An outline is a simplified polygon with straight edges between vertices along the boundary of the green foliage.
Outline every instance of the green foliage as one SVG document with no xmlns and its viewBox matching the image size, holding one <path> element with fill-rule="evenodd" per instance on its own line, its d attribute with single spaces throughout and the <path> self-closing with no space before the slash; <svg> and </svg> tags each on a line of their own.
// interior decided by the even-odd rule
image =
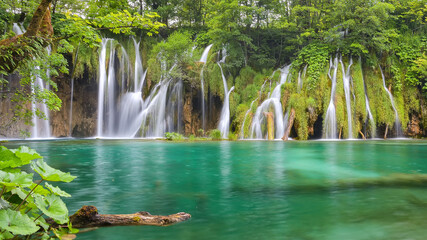
<svg viewBox="0 0 427 240">
<path fill-rule="evenodd" d="M 70 195 L 59 188 L 49 184 L 48 181 L 55 181 L 68 182 L 72 181 L 75 177 L 48 166 L 37 152 L 27 147 L 21 147 L 17 149 L 7 149 L 1 145 L 0 153 L 0 239 L 9 239 L 19 235 L 25 235 L 32 239 L 31 236 L 41 238 L 47 238 L 51 236 L 51 230 L 45 220 L 42 216 L 45 215 L 60 224 L 68 223 L 68 210 L 65 204 L 60 197 L 70 197 Z M 33 180 L 33 173 L 28 173 L 23 170 L 30 163 L 32 170 L 39 174 L 40 180 Z"/>
<path fill-rule="evenodd" d="M 188 67 L 195 68 L 195 60 L 191 57 L 192 37 L 191 32 L 183 31 L 177 31 L 170 35 L 167 41 L 157 43 L 151 51 L 148 63 L 149 72 L 148 76 L 151 80 L 156 82 L 162 80 L 162 76 L 170 76 L 187 81 L 193 84 L 198 84 L 199 80 L 191 78 L 188 74 Z M 172 71 L 170 70 L 174 67 Z"/>
<path fill-rule="evenodd" d="M 216 129 L 214 129 L 209 132 L 209 137 L 213 140 L 221 140 L 222 138 L 222 136 L 220 130 Z"/>
<path fill-rule="evenodd" d="M 236 141 L 238 136 L 237 134 L 230 132 L 228 135 L 228 140 L 231 141 Z"/>
<path fill-rule="evenodd" d="M 327 45 L 323 44 L 318 44 L 314 43 L 305 47 L 299 52 L 298 56 L 293 63 L 294 68 L 300 70 L 306 65 L 308 65 L 307 72 L 306 85 L 309 90 L 314 89 L 317 85 L 319 81 L 320 75 L 323 70 L 328 62 L 329 53 Z"/>
<path fill-rule="evenodd" d="M 179 134 L 180 133 L 170 132 L 166 132 L 165 135 L 165 139 L 171 141 L 182 141 L 184 139 L 183 135 Z"/>
</svg>

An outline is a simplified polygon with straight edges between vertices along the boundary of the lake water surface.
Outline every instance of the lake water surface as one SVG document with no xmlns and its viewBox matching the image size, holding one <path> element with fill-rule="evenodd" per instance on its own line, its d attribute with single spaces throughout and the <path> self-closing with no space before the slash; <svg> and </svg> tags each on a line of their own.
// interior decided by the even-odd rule
<svg viewBox="0 0 427 240">
<path fill-rule="evenodd" d="M 347 239 L 427 239 L 427 183 L 417 181 L 418 174 L 427 174 L 427 141 L 348 141 L 326 142 L 321 141 L 299 142 L 269 142 L 265 141 L 172 143 L 162 141 L 126 140 L 56 140 L 44 141 L 10 142 L 4 145 L 12 149 L 25 144 L 37 150 L 50 165 L 78 176 L 73 182 L 60 186 L 73 196 L 65 200 L 72 214 L 83 205 L 95 205 L 101 213 L 132 213 L 144 210 L 157 215 L 166 215 L 179 212 L 189 212 L 192 216 L 190 221 L 167 227 L 136 226 L 104 228 L 78 235 L 78 239 L 292 239 L 340 240 Z M 403 176 L 409 179 L 403 184 L 393 178 Z"/>
</svg>

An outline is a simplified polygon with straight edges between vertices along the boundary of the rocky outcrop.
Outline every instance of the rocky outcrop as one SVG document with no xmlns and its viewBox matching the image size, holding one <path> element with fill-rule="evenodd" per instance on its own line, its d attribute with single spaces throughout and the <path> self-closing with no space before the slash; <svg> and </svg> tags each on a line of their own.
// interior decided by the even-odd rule
<svg viewBox="0 0 427 240">
<path fill-rule="evenodd" d="M 57 94 L 62 101 L 62 106 L 60 111 L 51 113 L 51 119 L 52 135 L 56 137 L 64 137 L 68 136 L 77 137 L 89 137 L 95 135 L 96 128 L 97 106 L 97 96 L 98 92 L 96 80 L 87 78 L 85 79 L 75 79 L 74 86 L 73 106 L 71 128 L 69 123 L 70 119 L 71 95 L 71 84 L 70 79 L 66 77 L 63 77 L 57 80 L 58 88 L 60 90 Z"/>
<path fill-rule="evenodd" d="M 22 88 L 19 83 L 19 75 L 13 74 L 7 77 L 8 84 L 3 86 L 0 89 L 0 134 L 0 138 L 22 138 L 30 131 L 30 127 L 27 123 L 26 125 L 24 120 L 16 118 L 14 112 L 18 104 L 12 100 L 16 91 Z M 23 106 L 25 108 L 29 110 L 30 106 Z"/>
</svg>

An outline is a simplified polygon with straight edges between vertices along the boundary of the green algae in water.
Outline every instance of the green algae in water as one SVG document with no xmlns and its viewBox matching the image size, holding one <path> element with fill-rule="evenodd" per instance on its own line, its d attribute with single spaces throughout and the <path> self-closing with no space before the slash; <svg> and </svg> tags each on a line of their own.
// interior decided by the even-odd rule
<svg viewBox="0 0 427 240">
<path fill-rule="evenodd" d="M 4 145 L 11 147 L 25 144 L 37 150 L 49 164 L 79 177 L 71 183 L 60 185 L 73 197 L 66 200 L 71 213 L 77 210 L 83 205 L 96 205 L 101 213 L 130 213 L 141 211 L 164 215 L 184 211 L 192 214 L 192 220 L 168 227 L 122 227 L 104 228 L 78 235 L 78 239 L 312 239 L 424 239 L 427 234 L 427 223 L 425 219 L 427 212 L 427 193 L 425 175 L 427 171 L 427 141 L 370 141 L 312 142 L 225 142 L 171 143 L 159 141 L 125 140 L 78 140 L 68 141 L 10 142 Z"/>
</svg>

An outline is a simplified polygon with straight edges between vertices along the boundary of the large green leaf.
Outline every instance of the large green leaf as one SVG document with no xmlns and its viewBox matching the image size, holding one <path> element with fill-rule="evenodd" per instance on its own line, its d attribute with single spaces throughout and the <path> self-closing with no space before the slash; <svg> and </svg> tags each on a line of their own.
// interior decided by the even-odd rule
<svg viewBox="0 0 427 240">
<path fill-rule="evenodd" d="M 76 178 L 77 177 L 73 176 L 69 173 L 65 173 L 59 170 L 53 168 L 48 165 L 41 159 L 32 162 L 31 165 L 32 169 L 40 175 L 43 179 L 43 180 L 50 181 L 55 181 L 70 182 Z"/>
<path fill-rule="evenodd" d="M 42 158 L 37 152 L 27 147 L 23 146 L 17 149 L 7 149 L 6 147 L 0 146 L 0 169 L 11 168 L 19 167 L 30 163 L 31 161 L 32 160 Z"/>
<path fill-rule="evenodd" d="M 53 186 L 48 183 L 45 184 L 45 185 L 50 191 L 56 195 L 64 197 L 71 197 L 71 195 L 66 192 L 62 190 L 58 187 Z"/>
<path fill-rule="evenodd" d="M 0 235 L 0 240 L 6 239 L 10 239 L 14 237 L 14 234 L 13 236 L 10 232 L 6 231 L 3 231 L 5 232 L 1 232 Z"/>
<path fill-rule="evenodd" d="M 15 235 L 19 234 L 24 235 L 28 235 L 36 232 L 40 228 L 26 215 L 25 215 L 18 211 L 16 211 L 9 209 L 5 209 L 0 210 L 0 228 L 4 230 L 8 231 Z"/>
<path fill-rule="evenodd" d="M 65 204 L 61 199 L 59 196 L 55 195 L 51 194 L 53 195 L 45 196 L 46 197 L 40 196 L 36 196 L 35 198 L 35 202 L 37 206 L 46 216 L 50 217 L 58 223 L 62 224 L 67 222 L 68 220 L 68 210 Z"/>
<path fill-rule="evenodd" d="M 6 201 L 1 198 L 0 199 L 0 210 L 2 209 L 6 209 L 10 208 L 10 206 L 9 202 Z"/>
<path fill-rule="evenodd" d="M 20 186 L 21 187 L 28 187 L 32 185 L 33 181 L 33 174 L 29 174 L 24 172 L 13 173 L 7 172 L 0 170 L 0 186 L 6 186 L 7 188 Z"/>
</svg>

